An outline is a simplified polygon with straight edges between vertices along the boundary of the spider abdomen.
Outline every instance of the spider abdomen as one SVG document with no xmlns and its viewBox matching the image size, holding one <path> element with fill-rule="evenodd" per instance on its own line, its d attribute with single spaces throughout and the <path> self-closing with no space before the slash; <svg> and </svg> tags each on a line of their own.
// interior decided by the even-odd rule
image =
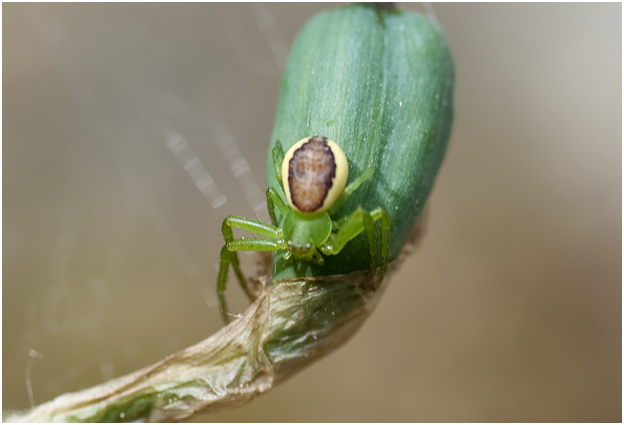
<svg viewBox="0 0 624 425">
<path fill-rule="evenodd" d="M 332 206 L 344 189 L 348 175 L 348 165 L 346 157 L 341 148 L 334 142 L 325 137 L 316 136 L 305 138 L 294 144 L 286 153 L 282 165 L 282 177 L 285 194 L 291 207 L 300 213 L 309 214 L 324 212 Z"/>
</svg>

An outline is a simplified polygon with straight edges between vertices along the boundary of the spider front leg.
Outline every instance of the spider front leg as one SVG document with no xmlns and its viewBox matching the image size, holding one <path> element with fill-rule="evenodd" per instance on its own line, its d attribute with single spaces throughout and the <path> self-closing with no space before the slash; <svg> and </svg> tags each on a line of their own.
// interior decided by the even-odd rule
<svg viewBox="0 0 624 425">
<path fill-rule="evenodd" d="M 236 251 L 242 250 L 253 251 L 271 251 L 288 248 L 282 237 L 281 232 L 277 227 L 259 221 L 237 216 L 229 216 L 224 221 L 222 227 L 222 232 L 226 243 L 221 251 L 221 256 L 220 267 L 218 276 L 217 293 L 223 318 L 227 324 L 229 320 L 227 305 L 225 295 L 229 266 L 231 264 L 241 286 L 250 300 L 254 299 L 248 288 L 240 266 L 238 256 Z M 234 239 L 232 228 L 235 227 L 269 237 L 267 238 L 250 238 Z"/>
<path fill-rule="evenodd" d="M 380 268 L 380 280 L 384 276 L 388 262 L 389 252 L 390 217 L 386 211 L 380 207 L 368 212 L 359 206 L 353 213 L 338 222 L 338 231 L 324 246 L 320 247 L 320 251 L 327 255 L 334 255 L 339 253 L 347 243 L 363 231 L 366 232 L 370 253 L 371 275 L 374 275 L 376 266 L 379 235 L 375 223 L 379 219 L 381 224 L 382 260 Z"/>
</svg>

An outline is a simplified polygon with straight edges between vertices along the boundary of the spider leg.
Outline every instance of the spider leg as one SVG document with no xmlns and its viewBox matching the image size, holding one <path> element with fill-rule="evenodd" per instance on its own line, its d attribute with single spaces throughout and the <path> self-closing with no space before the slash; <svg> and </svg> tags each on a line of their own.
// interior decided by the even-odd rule
<svg viewBox="0 0 624 425">
<path fill-rule="evenodd" d="M 283 190 L 282 174 L 281 169 L 284 158 L 284 152 L 280 142 L 277 141 L 272 151 L 273 165 L 275 174 L 280 186 Z"/>
<path fill-rule="evenodd" d="M 217 284 L 217 296 L 219 301 L 221 314 L 225 323 L 229 323 L 230 319 L 228 314 L 228 310 L 225 296 L 225 292 L 227 281 L 229 266 L 232 263 L 238 277 L 238 272 L 240 272 L 240 267 L 238 263 L 238 258 L 235 253 L 231 252 L 227 249 L 227 244 L 225 244 L 221 250 L 220 259 L 220 266 Z M 244 282 L 244 278 L 241 273 L 239 280 L 242 276 Z M 246 284 L 244 289 L 247 289 Z"/>
<path fill-rule="evenodd" d="M 277 227 L 259 221 L 237 216 L 229 216 L 224 221 L 222 227 L 222 233 L 225 239 L 226 245 L 234 240 L 233 235 L 232 227 L 235 227 L 261 235 L 273 238 L 279 238 L 281 235 Z M 236 252 L 233 252 L 230 256 L 232 260 L 229 261 L 232 265 L 238 280 L 241 286 L 249 298 L 253 301 L 253 297 L 249 291 L 244 277 L 240 268 L 239 260 Z M 227 270 L 226 273 L 226 281 L 227 279 Z M 229 251 L 236 251 L 231 249 Z"/>
<path fill-rule="evenodd" d="M 269 187 L 266 192 L 267 206 L 271 220 L 273 225 L 277 226 L 278 224 L 277 218 L 275 214 L 275 206 L 283 217 L 291 210 L 286 203 L 282 198 L 276 188 Z"/>
<path fill-rule="evenodd" d="M 339 229 L 337 233 L 324 245 L 320 247 L 321 252 L 327 255 L 334 255 L 340 252 L 348 242 L 365 230 L 367 238 L 370 254 L 370 259 L 371 275 L 374 275 L 377 259 L 379 234 L 375 221 L 381 220 L 381 228 L 382 262 L 380 268 L 380 282 L 383 277 L 387 266 L 389 254 L 389 244 L 390 216 L 381 208 L 377 208 L 370 212 L 358 207 L 353 213 L 338 222 Z"/>
<path fill-rule="evenodd" d="M 347 200 L 349 196 L 367 180 L 374 174 L 375 170 L 374 168 L 369 168 L 357 178 L 348 185 L 345 188 L 339 197 L 336 201 L 328 211 L 329 214 L 332 215 L 340 209 L 344 204 Z"/>
<path fill-rule="evenodd" d="M 378 285 L 383 278 L 385 274 L 389 258 L 390 244 L 390 233 L 391 223 L 389 214 L 382 208 L 378 207 L 371 211 L 370 214 L 374 221 L 380 220 L 381 227 L 382 245 L 382 263 L 380 267 L 380 275 Z"/>
<path fill-rule="evenodd" d="M 340 252 L 348 242 L 364 231 L 366 232 L 371 258 L 370 264 L 372 273 L 374 270 L 377 257 L 377 239 L 378 241 L 377 229 L 369 212 L 359 207 L 345 219 L 338 222 L 339 228 L 337 233 L 323 246 L 319 249 L 325 254 L 334 255 Z"/>
<path fill-rule="evenodd" d="M 281 238 L 281 232 L 277 227 L 259 221 L 237 216 L 228 216 L 223 223 L 222 228 L 225 244 L 221 251 L 220 260 L 220 266 L 217 284 L 217 294 L 220 304 L 222 314 L 226 323 L 228 323 L 227 306 L 225 298 L 225 292 L 227 281 L 229 265 L 231 264 L 241 286 L 248 297 L 253 301 L 254 298 L 247 286 L 245 278 L 240 267 L 238 256 L 236 251 L 240 250 L 261 251 L 270 251 L 281 249 L 275 247 L 285 245 L 284 243 L 280 244 Z M 246 238 L 234 240 L 232 228 L 235 227 L 259 234 L 263 236 L 267 236 L 271 239 L 257 238 Z"/>
<path fill-rule="evenodd" d="M 313 261 L 320 266 L 323 266 L 324 264 L 324 259 L 320 253 L 316 248 L 313 253 Z"/>
</svg>

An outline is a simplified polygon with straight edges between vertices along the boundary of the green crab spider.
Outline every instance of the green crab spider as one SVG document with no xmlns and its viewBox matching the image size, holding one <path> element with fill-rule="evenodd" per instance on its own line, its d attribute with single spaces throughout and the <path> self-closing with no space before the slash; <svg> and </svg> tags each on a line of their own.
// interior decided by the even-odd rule
<svg viewBox="0 0 624 425">
<path fill-rule="evenodd" d="M 221 250 L 217 289 L 222 317 L 227 324 L 230 320 L 225 295 L 230 263 L 241 286 L 249 298 L 253 300 L 240 267 L 237 251 L 268 251 L 287 250 L 283 257 L 285 261 L 310 261 L 321 266 L 324 262 L 323 255 L 337 255 L 347 243 L 361 233 L 366 232 L 370 256 L 370 275 L 375 276 L 379 235 L 376 221 L 380 219 L 381 227 L 382 262 L 379 271 L 379 281 L 383 278 L 388 263 L 389 251 L 390 217 L 382 207 L 367 211 L 360 207 L 347 216 L 333 220 L 333 216 L 356 189 L 374 174 L 374 169 L 369 169 L 345 187 L 348 175 L 348 161 L 342 149 L 334 142 L 325 137 L 314 136 L 304 138 L 292 146 L 285 155 L 279 141 L 272 150 L 274 171 L 288 202 L 284 200 L 276 188 L 270 187 L 266 191 L 267 204 L 272 224 L 237 216 L 228 216 L 224 221 L 221 229 L 226 243 Z M 258 234 L 264 237 L 234 239 L 232 228 L 237 228 Z M 275 207 L 283 218 L 280 225 L 275 213 Z"/>
</svg>

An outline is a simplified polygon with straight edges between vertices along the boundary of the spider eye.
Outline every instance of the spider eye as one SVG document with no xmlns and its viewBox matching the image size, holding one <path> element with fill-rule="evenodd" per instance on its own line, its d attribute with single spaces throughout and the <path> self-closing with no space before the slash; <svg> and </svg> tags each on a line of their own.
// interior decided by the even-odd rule
<svg viewBox="0 0 624 425">
<path fill-rule="evenodd" d="M 348 176 L 348 161 L 342 149 L 333 141 L 321 136 L 305 137 L 296 143 L 286 152 L 282 166 L 282 177 L 285 194 L 291 207 L 300 213 L 317 213 L 325 211 L 333 205 L 344 189 Z"/>
<path fill-rule="evenodd" d="M 300 255 L 309 253 L 312 248 L 312 245 L 308 243 L 302 246 L 295 245 L 292 241 L 288 241 L 288 248 L 289 252 L 294 252 Z"/>
</svg>

